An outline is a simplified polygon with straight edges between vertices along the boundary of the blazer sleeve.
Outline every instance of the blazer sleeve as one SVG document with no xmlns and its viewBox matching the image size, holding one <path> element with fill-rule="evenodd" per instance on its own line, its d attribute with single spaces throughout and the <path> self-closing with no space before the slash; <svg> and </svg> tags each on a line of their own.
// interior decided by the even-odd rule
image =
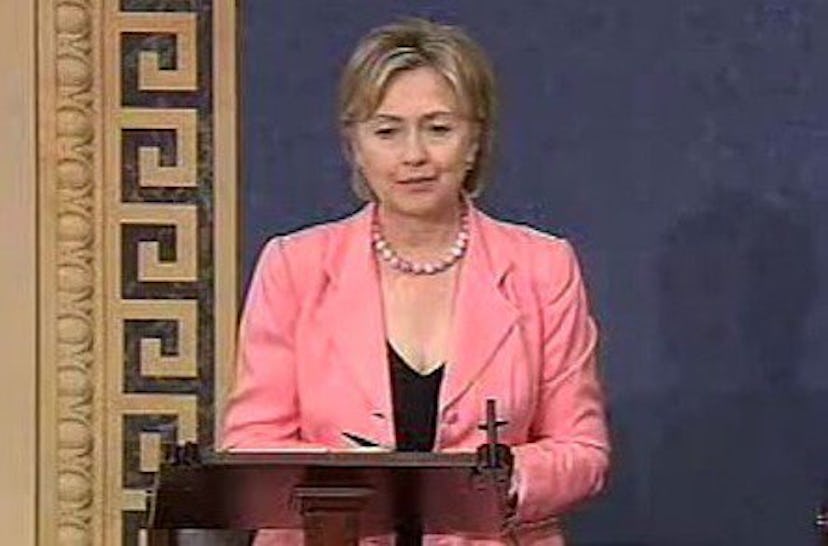
<svg viewBox="0 0 828 546">
<path fill-rule="evenodd" d="M 557 270 L 541 274 L 546 280 L 540 291 L 546 294 L 542 309 L 542 357 L 538 403 L 530 427 L 530 442 L 514 447 L 517 481 L 517 520 L 522 521 L 539 521 L 565 512 L 579 502 L 599 492 L 603 487 L 608 466 L 610 450 L 604 408 L 604 398 L 596 367 L 597 328 L 589 310 L 584 285 L 575 254 L 569 243 L 559 239 L 556 251 L 563 250 L 545 268 Z"/>
<path fill-rule="evenodd" d="M 291 278 L 281 239 L 275 238 L 268 243 L 262 252 L 252 278 L 239 328 L 235 383 L 226 410 L 220 448 L 227 450 L 284 447 L 318 447 L 300 440 L 299 411 L 296 380 L 295 331 L 300 302 L 295 286 Z"/>
</svg>

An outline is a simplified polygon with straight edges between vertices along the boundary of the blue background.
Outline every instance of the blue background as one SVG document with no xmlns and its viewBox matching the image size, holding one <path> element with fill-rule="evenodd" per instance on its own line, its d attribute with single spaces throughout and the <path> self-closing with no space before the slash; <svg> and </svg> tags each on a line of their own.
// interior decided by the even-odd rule
<svg viewBox="0 0 828 546">
<path fill-rule="evenodd" d="M 496 175 L 482 202 L 496 216 L 567 236 L 580 252 L 603 335 L 602 356 L 616 450 L 613 479 L 604 497 L 571 519 L 572 538 L 575 545 L 814 545 L 813 514 L 828 478 L 828 309 L 823 281 L 828 273 L 828 2 L 719 0 L 585 0 L 490 2 L 281 1 L 247 0 L 243 8 L 242 116 L 244 257 L 245 276 L 267 236 L 348 214 L 358 205 L 348 189 L 349 170 L 341 157 L 335 121 L 335 92 L 340 69 L 358 38 L 369 29 L 401 15 L 421 15 L 464 26 L 489 52 L 498 74 L 501 102 Z"/>
</svg>

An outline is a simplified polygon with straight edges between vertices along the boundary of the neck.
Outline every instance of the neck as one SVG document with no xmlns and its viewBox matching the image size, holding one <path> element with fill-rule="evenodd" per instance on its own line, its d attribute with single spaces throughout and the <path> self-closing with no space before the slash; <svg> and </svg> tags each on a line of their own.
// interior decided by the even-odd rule
<svg viewBox="0 0 828 546">
<path fill-rule="evenodd" d="M 448 209 L 428 216 L 414 215 L 379 205 L 377 207 L 378 220 L 383 237 L 400 253 L 411 258 L 428 258 L 435 254 L 441 254 L 445 252 L 446 248 L 453 244 L 460 228 L 460 219 L 462 211 L 462 203 L 458 201 L 457 206 Z"/>
</svg>

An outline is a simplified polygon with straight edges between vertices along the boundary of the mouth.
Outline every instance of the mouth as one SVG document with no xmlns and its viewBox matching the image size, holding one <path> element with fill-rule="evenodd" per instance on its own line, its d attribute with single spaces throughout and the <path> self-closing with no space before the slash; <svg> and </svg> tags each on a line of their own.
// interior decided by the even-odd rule
<svg viewBox="0 0 828 546">
<path fill-rule="evenodd" d="M 399 184 L 409 186 L 414 186 L 427 184 L 432 183 L 437 181 L 437 178 L 433 176 L 420 176 L 416 177 L 411 177 L 399 180 L 398 181 Z"/>
</svg>

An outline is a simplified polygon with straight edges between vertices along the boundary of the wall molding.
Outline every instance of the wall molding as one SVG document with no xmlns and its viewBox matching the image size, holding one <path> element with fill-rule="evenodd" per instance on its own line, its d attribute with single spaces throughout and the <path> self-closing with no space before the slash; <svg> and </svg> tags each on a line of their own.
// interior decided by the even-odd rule
<svg viewBox="0 0 828 546">
<path fill-rule="evenodd" d="M 38 543 L 45 545 L 99 545 L 138 544 L 145 489 L 164 441 L 196 439 L 203 443 L 212 443 L 232 364 L 237 285 L 236 154 L 236 9 L 233 2 L 199 2 L 107 0 L 41 0 L 38 5 L 38 174 L 39 364 Z"/>
</svg>

